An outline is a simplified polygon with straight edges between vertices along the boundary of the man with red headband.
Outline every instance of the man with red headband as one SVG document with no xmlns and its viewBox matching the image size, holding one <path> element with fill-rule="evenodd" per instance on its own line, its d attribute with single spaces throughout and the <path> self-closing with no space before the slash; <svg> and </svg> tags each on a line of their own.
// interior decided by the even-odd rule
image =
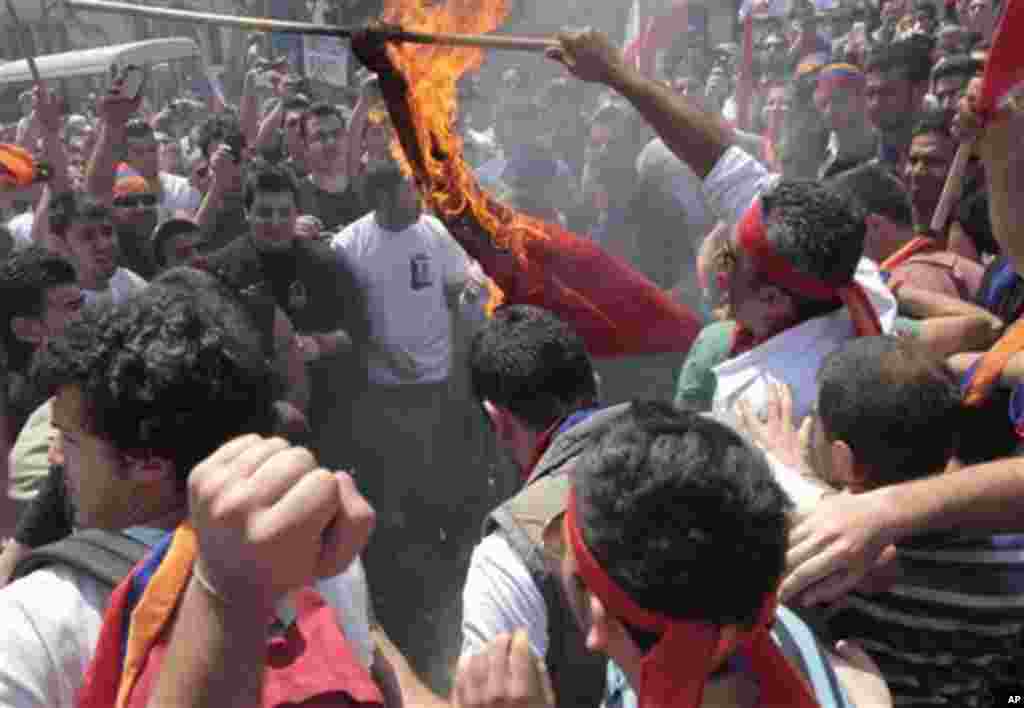
<svg viewBox="0 0 1024 708">
<path fill-rule="evenodd" d="M 838 645 L 839 657 L 826 654 L 797 616 L 776 606 L 775 593 L 785 565 L 788 501 L 762 457 L 723 424 L 656 402 L 639 402 L 593 441 L 576 463 L 566 514 L 546 525 L 546 550 L 593 651 L 605 653 L 616 662 L 611 674 L 622 679 L 607 697 L 607 705 L 620 705 L 623 694 L 636 692 L 641 708 L 696 708 L 707 703 L 731 707 L 892 706 L 888 690 L 870 660 L 853 644 Z M 152 704 L 168 708 L 205 705 L 257 706 L 264 660 L 252 618 L 262 607 L 260 589 L 270 587 L 281 593 L 308 580 L 318 563 L 359 550 L 346 548 L 344 527 L 359 518 L 357 494 L 345 486 L 317 489 L 298 457 L 253 461 L 273 491 L 259 494 L 220 452 L 195 471 L 191 479 L 201 556 L 213 583 L 192 584 L 177 623 L 196 631 L 175 633 Z M 497 638 L 482 655 L 459 662 L 452 706 L 552 706 L 554 698 L 522 632 Z M 209 513 L 231 499 L 232 515 Z M 723 569 L 744 569 L 723 583 Z M 414 696 L 403 696 L 405 705 L 423 705 Z M 266 533 L 247 533 L 253 523 Z"/>
<path fill-rule="evenodd" d="M 793 389 L 795 410 L 801 418 L 809 412 L 816 392 L 812 376 L 825 356 L 847 338 L 890 331 L 895 323 L 895 304 L 872 263 L 861 258 L 866 227 L 862 215 L 837 193 L 815 183 L 783 181 L 760 196 L 737 224 L 724 250 L 720 287 L 730 306 L 732 319 L 707 326 L 689 354 L 680 374 L 676 397 L 677 405 L 727 414 L 741 398 L 760 410 L 768 385 L 781 380 Z"/>
<path fill-rule="evenodd" d="M 699 336 L 682 370 L 676 402 L 705 410 L 711 408 L 729 414 L 739 398 L 748 398 L 755 409 L 762 409 L 767 382 L 784 381 L 793 389 L 797 415 L 808 414 L 815 390 L 809 373 L 817 370 L 822 357 L 853 334 L 875 334 L 892 329 L 896 313 L 895 302 L 872 263 L 862 259 L 865 225 L 862 216 L 839 196 L 814 183 L 786 182 L 776 185 L 778 178 L 737 145 L 733 131 L 716 117 L 628 66 L 605 35 L 590 30 L 560 36 L 560 46 L 549 54 L 581 79 L 611 86 L 631 102 L 678 158 L 688 164 L 702 181 L 703 190 L 718 218 L 733 226 L 728 250 L 732 264 L 719 289 L 726 292 L 735 320 L 708 326 Z"/>
<path fill-rule="evenodd" d="M 832 64 L 824 67 L 818 75 L 814 102 L 831 132 L 827 156 L 818 173 L 821 180 L 873 159 L 877 148 L 877 142 L 870 129 L 866 115 L 865 76 L 858 67 L 847 64 Z"/>
</svg>

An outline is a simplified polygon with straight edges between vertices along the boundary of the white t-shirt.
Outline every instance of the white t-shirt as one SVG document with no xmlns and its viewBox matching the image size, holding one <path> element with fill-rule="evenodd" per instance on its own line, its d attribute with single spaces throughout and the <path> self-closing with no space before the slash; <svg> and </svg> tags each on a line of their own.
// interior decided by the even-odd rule
<svg viewBox="0 0 1024 708">
<path fill-rule="evenodd" d="M 172 218 L 177 211 L 184 211 L 191 215 L 198 210 L 201 200 L 201 195 L 195 188 L 191 186 L 187 178 L 165 172 L 159 172 L 162 193 L 160 205 L 160 221 Z"/>
<path fill-rule="evenodd" d="M 500 633 L 511 633 L 523 627 L 526 631 L 532 650 L 537 657 L 544 657 L 548 646 L 547 609 L 544 599 L 524 562 L 500 533 L 491 533 L 482 540 L 473 551 L 463 591 L 462 639 L 461 657 L 469 657 L 478 653 Z"/>
<path fill-rule="evenodd" d="M 109 295 L 116 304 L 146 287 L 147 281 L 129 269 L 119 267 L 111 278 L 107 289 L 101 291 L 82 288 L 82 292 L 86 302 L 90 303 L 101 296 Z"/>
<path fill-rule="evenodd" d="M 0 708 L 73 708 L 87 668 L 97 645 L 110 592 L 99 582 L 65 567 L 38 570 L 0 590 L 0 690 Z M 338 612 L 340 623 L 358 658 L 369 668 L 373 650 L 369 629 L 366 580 L 359 561 L 343 574 L 320 582 L 316 586 L 328 604 Z"/>
<path fill-rule="evenodd" d="M 415 223 L 401 232 L 386 231 L 379 226 L 373 212 L 348 225 L 334 239 L 331 246 L 346 258 L 366 294 L 371 341 L 368 364 L 369 379 L 372 383 L 386 385 L 441 382 L 449 376 L 451 352 L 451 317 L 445 291 L 458 291 L 469 279 L 470 259 L 437 218 L 425 214 Z"/>
<path fill-rule="evenodd" d="M 16 250 L 20 250 L 28 247 L 32 245 L 32 230 L 34 222 L 34 213 L 30 210 L 12 217 L 7 223 L 7 227 L 13 235 Z"/>
</svg>

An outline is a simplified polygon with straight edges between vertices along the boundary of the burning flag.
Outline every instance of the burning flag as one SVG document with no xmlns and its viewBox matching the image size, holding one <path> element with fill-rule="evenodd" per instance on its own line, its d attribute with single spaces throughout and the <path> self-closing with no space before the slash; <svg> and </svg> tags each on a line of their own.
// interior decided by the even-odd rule
<svg viewBox="0 0 1024 708">
<path fill-rule="evenodd" d="M 602 251 L 596 244 L 563 229 L 516 212 L 482 190 L 463 156 L 463 139 L 453 131 L 458 79 L 481 66 L 484 55 L 480 49 L 451 46 L 385 43 L 370 30 L 353 38 L 353 49 L 368 68 L 376 72 L 408 168 L 415 178 L 422 196 L 468 253 L 477 260 L 502 292 L 492 294 L 492 304 L 530 304 L 549 309 L 573 325 L 595 358 L 687 351 L 700 328 L 700 319 L 623 261 Z M 495 30 L 508 12 L 503 0 L 450 0 L 443 4 L 429 4 L 423 0 L 412 0 L 406 4 L 389 2 L 384 15 L 385 22 L 400 24 L 403 29 L 431 32 L 485 33 Z"/>
</svg>

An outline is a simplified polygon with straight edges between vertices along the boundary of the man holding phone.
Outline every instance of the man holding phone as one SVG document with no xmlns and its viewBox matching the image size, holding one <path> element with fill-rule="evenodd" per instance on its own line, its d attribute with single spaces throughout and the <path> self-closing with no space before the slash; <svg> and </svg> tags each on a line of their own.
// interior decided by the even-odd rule
<svg viewBox="0 0 1024 708">
<path fill-rule="evenodd" d="M 160 171 L 157 140 L 153 128 L 137 115 L 141 101 L 141 91 L 144 87 L 144 76 L 139 69 L 124 72 L 114 82 L 109 92 L 98 101 L 97 110 L 100 123 L 99 135 L 86 173 L 86 186 L 90 194 L 106 203 L 112 201 L 117 167 L 117 150 L 123 150 L 124 161 L 130 169 L 154 186 L 158 199 L 159 221 L 176 216 L 192 217 L 199 207 L 200 195 L 189 183 L 187 178 Z M 129 77 L 134 78 L 129 87 Z"/>
</svg>

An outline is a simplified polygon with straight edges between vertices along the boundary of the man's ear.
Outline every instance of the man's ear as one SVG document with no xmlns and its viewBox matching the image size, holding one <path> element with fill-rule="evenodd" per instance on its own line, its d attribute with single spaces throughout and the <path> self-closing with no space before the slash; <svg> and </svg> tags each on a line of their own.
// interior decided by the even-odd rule
<svg viewBox="0 0 1024 708">
<path fill-rule="evenodd" d="M 594 593 L 586 592 L 588 604 L 590 625 L 585 638 L 586 648 L 593 652 L 604 652 L 607 648 L 612 634 L 616 631 L 622 631 L 621 627 L 614 627 L 613 623 L 618 624 L 617 620 L 608 613 L 601 600 Z"/>
<path fill-rule="evenodd" d="M 867 491 L 870 484 L 870 479 L 866 471 L 857 461 L 852 450 L 847 443 L 841 440 L 836 440 L 830 444 L 829 449 L 831 457 L 831 466 L 834 477 L 852 492 L 857 493 Z"/>
<path fill-rule="evenodd" d="M 36 346 L 42 343 L 45 336 L 43 323 L 39 320 L 34 318 L 18 317 L 14 317 L 11 321 L 10 327 L 13 333 L 18 340 Z"/>
<path fill-rule="evenodd" d="M 758 297 L 768 311 L 767 315 L 773 322 L 780 323 L 788 322 L 796 317 L 796 305 L 792 296 L 780 288 L 774 285 L 764 285 L 758 292 Z"/>
<path fill-rule="evenodd" d="M 507 411 L 488 400 L 483 400 L 482 406 L 493 428 L 499 435 L 507 426 Z"/>
</svg>

